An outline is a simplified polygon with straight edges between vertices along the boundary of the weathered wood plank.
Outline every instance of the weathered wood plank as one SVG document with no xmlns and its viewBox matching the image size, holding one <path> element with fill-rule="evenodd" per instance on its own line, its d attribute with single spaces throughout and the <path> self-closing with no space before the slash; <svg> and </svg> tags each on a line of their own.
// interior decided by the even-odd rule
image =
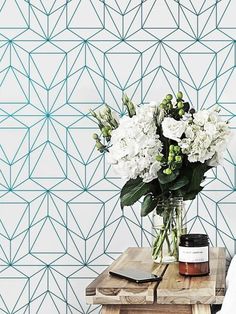
<svg viewBox="0 0 236 314">
<path fill-rule="evenodd" d="M 150 248 L 130 248 L 123 254 L 109 267 L 88 286 L 86 290 L 86 300 L 88 304 L 152 304 L 154 301 L 155 289 L 158 283 L 155 282 L 151 283 L 151 282 L 140 284 L 109 275 L 109 271 L 121 268 L 129 268 L 134 269 L 134 268 L 160 275 L 166 267 L 165 265 L 160 265 L 153 263 L 151 256 Z"/>
<path fill-rule="evenodd" d="M 120 312 L 120 306 L 118 305 L 104 305 L 102 308 L 101 314 L 119 314 Z"/>
<path fill-rule="evenodd" d="M 225 248 L 221 248 L 221 250 L 219 250 L 218 261 L 217 269 L 218 269 L 216 277 L 216 295 L 215 304 L 222 304 L 223 302 L 224 297 L 226 289 L 225 281 L 226 275 L 226 253 Z"/>
<path fill-rule="evenodd" d="M 120 314 L 168 314 L 192 314 L 192 310 L 190 305 L 174 305 L 176 306 L 170 305 L 164 305 L 154 304 L 152 305 L 141 305 L 143 306 L 136 305 L 132 305 L 122 306 L 121 304 L 121 309 Z"/>
<path fill-rule="evenodd" d="M 211 314 L 211 312 L 210 305 L 200 304 L 195 304 L 197 305 L 192 305 L 192 314 Z"/>
<path fill-rule="evenodd" d="M 162 281 L 157 288 L 157 303 L 162 304 L 194 304 L 199 303 L 208 304 L 219 303 L 220 301 L 217 297 L 217 290 L 224 288 L 224 279 L 223 275 L 219 275 L 219 271 L 224 273 L 223 265 L 225 260 L 225 252 L 223 248 L 210 248 L 210 276 L 194 277 L 187 277 L 179 275 L 178 270 L 178 264 L 171 264 L 168 268 Z"/>
<path fill-rule="evenodd" d="M 114 304 L 112 305 L 124 304 L 128 305 L 133 304 L 153 304 L 156 296 L 155 303 L 162 304 L 178 304 L 187 305 L 191 308 L 190 304 L 207 304 L 222 303 L 224 295 L 225 285 L 225 250 L 222 248 L 211 248 L 210 253 L 210 276 L 198 277 L 186 277 L 179 275 L 178 268 L 178 264 L 170 264 L 169 266 L 152 263 L 150 248 L 130 248 L 121 256 L 86 288 L 86 301 L 90 304 Z M 160 275 L 167 268 L 162 281 L 158 286 L 158 283 L 149 283 L 139 284 L 123 279 L 109 275 L 109 270 L 115 270 L 123 267 L 133 269 L 135 268 Z"/>
</svg>

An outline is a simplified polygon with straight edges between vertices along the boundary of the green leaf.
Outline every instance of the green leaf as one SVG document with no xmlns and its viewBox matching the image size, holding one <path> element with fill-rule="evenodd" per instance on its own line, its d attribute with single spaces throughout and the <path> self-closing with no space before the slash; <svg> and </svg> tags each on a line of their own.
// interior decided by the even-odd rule
<svg viewBox="0 0 236 314">
<path fill-rule="evenodd" d="M 189 181 L 188 177 L 184 176 L 183 176 L 179 178 L 174 182 L 173 183 L 169 188 L 169 189 L 174 191 L 179 189 L 185 186 L 189 183 Z"/>
<path fill-rule="evenodd" d="M 137 179 L 131 179 L 128 181 L 126 183 L 123 187 L 121 191 L 120 197 L 121 205 L 122 210 L 125 207 L 123 206 L 128 206 L 132 205 L 140 199 L 141 197 L 149 192 L 149 186 L 148 184 L 143 182 L 141 178 L 138 177 Z"/>
<path fill-rule="evenodd" d="M 175 180 L 179 174 L 179 172 L 180 171 L 176 170 L 171 173 L 173 174 L 167 175 L 168 174 L 163 174 L 162 171 L 159 171 L 158 174 L 158 179 L 161 184 L 166 184 L 171 182 Z"/>
<path fill-rule="evenodd" d="M 192 173 L 190 183 L 188 187 L 187 193 L 191 193 L 192 192 L 197 191 L 200 189 L 200 185 L 204 178 L 204 173 L 210 169 L 212 167 L 210 167 L 205 164 L 203 164 L 199 162 L 197 163 L 195 163 L 192 168 Z"/>
<path fill-rule="evenodd" d="M 157 203 L 157 199 L 153 198 L 154 197 L 150 194 L 147 194 L 144 198 L 142 203 L 141 210 L 141 216 L 143 217 L 147 215 L 156 207 Z"/>
<path fill-rule="evenodd" d="M 186 168 L 184 171 L 184 175 L 188 177 L 189 179 L 189 183 L 186 190 L 183 192 L 184 200 L 193 200 L 197 195 L 203 188 L 201 185 L 202 182 L 205 178 L 204 174 L 207 171 L 212 168 L 211 167 L 199 162 L 191 163 L 191 167 Z"/>
<path fill-rule="evenodd" d="M 184 200 L 191 200 L 195 199 L 195 198 L 199 192 L 204 188 L 200 186 L 199 187 L 197 190 L 194 190 L 190 192 L 185 194 L 184 196 Z"/>
</svg>

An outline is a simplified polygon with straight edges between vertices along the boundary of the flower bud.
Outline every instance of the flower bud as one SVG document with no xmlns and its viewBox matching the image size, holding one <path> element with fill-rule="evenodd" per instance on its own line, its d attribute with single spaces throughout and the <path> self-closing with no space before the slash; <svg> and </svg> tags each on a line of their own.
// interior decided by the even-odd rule
<svg viewBox="0 0 236 314">
<path fill-rule="evenodd" d="M 183 94 L 180 90 L 177 94 L 177 98 L 179 99 L 183 99 Z"/>
<path fill-rule="evenodd" d="M 179 153 L 180 151 L 180 147 L 178 146 L 174 146 L 174 151 L 175 153 Z"/>
<path fill-rule="evenodd" d="M 170 94 L 169 93 L 166 97 L 167 100 L 172 100 L 173 98 L 174 97 Z"/>
<path fill-rule="evenodd" d="M 96 147 L 98 150 L 102 150 L 106 147 L 98 140 L 96 140 Z"/>
<path fill-rule="evenodd" d="M 93 139 L 95 140 L 99 139 L 98 134 L 94 133 L 92 136 Z"/>
<path fill-rule="evenodd" d="M 162 103 L 165 105 L 167 105 L 168 101 L 165 99 L 163 99 Z"/>
<path fill-rule="evenodd" d="M 110 116 L 106 111 L 106 115 L 105 113 L 102 118 L 106 121 L 109 122 L 110 118 Z"/>
<path fill-rule="evenodd" d="M 168 156 L 168 162 L 170 162 L 174 161 L 174 157 L 172 156 Z"/>
<path fill-rule="evenodd" d="M 168 103 L 167 106 L 169 110 L 173 109 L 173 107 L 172 103 Z"/>
<path fill-rule="evenodd" d="M 91 109 L 89 110 L 91 114 L 93 117 L 97 117 L 97 115 L 94 110 Z"/>
<path fill-rule="evenodd" d="M 129 102 L 129 99 L 127 95 L 125 93 L 122 98 L 123 103 Z"/>
<path fill-rule="evenodd" d="M 175 153 L 173 152 L 169 152 L 169 157 L 174 157 L 175 155 Z"/>
<path fill-rule="evenodd" d="M 174 151 L 174 145 L 170 145 L 169 147 L 169 151 L 172 152 Z"/>
<path fill-rule="evenodd" d="M 109 106 L 106 104 L 105 103 L 106 110 L 108 114 L 111 114 L 111 110 Z"/>
<path fill-rule="evenodd" d="M 108 111 L 106 107 L 103 107 L 99 113 L 99 114 L 101 118 L 106 119 L 108 115 Z"/>
<path fill-rule="evenodd" d="M 183 102 L 181 101 L 180 100 L 177 104 L 177 107 L 180 109 L 182 109 L 184 106 Z"/>
<path fill-rule="evenodd" d="M 135 107 L 133 103 L 128 97 L 126 94 L 124 96 L 123 94 L 122 100 L 123 104 L 127 109 L 129 116 L 129 117 L 133 117 L 136 113 L 136 111 Z"/>
<path fill-rule="evenodd" d="M 161 162 L 163 158 L 161 155 L 158 155 L 154 158 L 158 161 Z"/>
<path fill-rule="evenodd" d="M 110 129 L 109 127 L 103 127 L 102 129 L 102 133 L 104 137 L 108 137 L 110 135 L 108 133 Z"/>
<path fill-rule="evenodd" d="M 168 169 L 163 170 L 163 174 L 164 173 L 168 175 L 172 174 L 172 170 L 170 168 L 166 168 Z"/>
<path fill-rule="evenodd" d="M 182 162 L 182 157 L 178 155 L 176 156 L 175 157 L 175 161 L 179 163 L 180 162 Z"/>
<path fill-rule="evenodd" d="M 183 116 L 185 113 L 186 112 L 182 109 L 181 108 L 178 112 L 179 116 Z"/>
</svg>

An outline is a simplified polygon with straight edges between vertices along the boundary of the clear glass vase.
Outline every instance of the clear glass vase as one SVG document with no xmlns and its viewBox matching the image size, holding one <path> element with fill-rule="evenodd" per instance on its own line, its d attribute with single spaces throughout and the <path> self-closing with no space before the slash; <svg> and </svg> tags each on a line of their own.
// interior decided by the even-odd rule
<svg viewBox="0 0 236 314">
<path fill-rule="evenodd" d="M 158 203 L 156 210 L 154 210 L 153 215 L 153 236 L 154 238 L 152 248 L 152 257 L 155 262 L 160 263 L 169 263 L 178 261 L 179 241 L 181 235 L 186 233 L 186 229 L 184 221 L 185 214 L 184 209 L 184 203 L 182 197 L 172 197 Z"/>
</svg>

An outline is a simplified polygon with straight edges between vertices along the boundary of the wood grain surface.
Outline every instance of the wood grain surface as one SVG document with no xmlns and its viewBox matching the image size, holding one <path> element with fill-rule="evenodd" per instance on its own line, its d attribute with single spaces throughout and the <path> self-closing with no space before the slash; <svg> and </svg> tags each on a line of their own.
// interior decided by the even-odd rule
<svg viewBox="0 0 236 314">
<path fill-rule="evenodd" d="M 145 314 L 181 314 L 211 314 L 211 310 L 209 305 L 202 304 L 188 305 L 170 305 L 155 304 L 151 305 L 141 305 L 143 306 L 137 305 L 103 305 L 101 314 Z"/>
<path fill-rule="evenodd" d="M 174 308 L 173 305 L 166 305 L 154 304 L 152 305 L 146 305 L 140 306 L 130 305 L 123 307 L 121 305 L 121 309 L 120 313 L 123 314 L 168 314 L 175 314 L 179 313 L 184 314 L 191 314 L 191 307 L 187 305 L 178 305 L 178 311 L 177 313 L 176 306 Z"/>
<path fill-rule="evenodd" d="M 210 306 L 203 304 L 194 304 L 196 305 L 192 305 L 192 314 L 211 314 L 211 311 Z"/>
<path fill-rule="evenodd" d="M 195 314 L 201 313 L 208 314 L 210 308 L 207 304 L 221 304 L 225 293 L 225 265 L 226 261 L 224 248 L 210 248 L 210 275 L 201 277 L 186 277 L 179 275 L 178 268 L 178 263 L 167 265 L 163 265 L 157 264 L 152 261 L 150 248 L 129 248 L 109 267 L 88 286 L 86 290 L 86 300 L 88 304 L 104 304 L 103 313 L 120 313 L 127 314 L 140 313 L 145 310 L 143 313 L 153 313 L 153 309 L 157 313 L 168 313 L 179 313 L 187 314 L 192 312 Z M 139 284 L 109 275 L 110 270 L 117 270 L 121 268 L 125 268 L 138 269 L 159 275 L 163 274 L 163 280 L 159 283 L 147 283 Z"/>
<path fill-rule="evenodd" d="M 86 301 L 90 304 L 150 304 L 154 303 L 155 290 L 158 283 L 152 282 L 140 284 L 109 275 L 110 270 L 117 270 L 121 268 L 139 269 L 151 273 L 159 275 L 163 272 L 167 265 L 161 265 L 153 263 L 151 256 L 151 252 L 150 248 L 130 248 L 125 252 L 109 267 L 88 286 L 86 290 Z"/>
<path fill-rule="evenodd" d="M 225 248 L 211 248 L 210 253 L 210 276 L 186 277 L 178 274 L 178 264 L 170 264 L 167 269 L 164 276 L 162 281 L 158 286 L 156 291 L 157 297 L 157 303 L 162 304 L 197 304 L 195 303 L 209 304 L 222 303 L 219 293 L 221 293 L 221 299 L 224 294 L 225 288 Z"/>
</svg>

